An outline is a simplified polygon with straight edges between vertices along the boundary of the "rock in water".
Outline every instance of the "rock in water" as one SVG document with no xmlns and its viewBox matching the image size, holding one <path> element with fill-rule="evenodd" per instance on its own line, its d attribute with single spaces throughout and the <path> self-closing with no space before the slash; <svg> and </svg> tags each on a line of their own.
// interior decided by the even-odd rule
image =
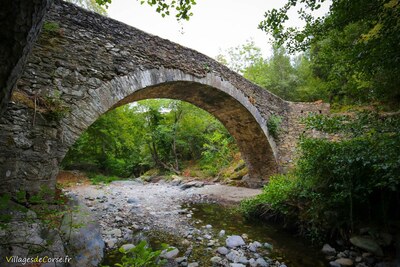
<svg viewBox="0 0 400 267">
<path fill-rule="evenodd" d="M 377 243 L 377 242 L 372 239 L 368 237 L 360 236 L 355 236 L 351 238 L 350 237 L 350 242 L 355 246 L 365 250 L 369 252 L 373 253 L 377 256 L 383 256 L 383 252 L 381 248 Z"/>
<path fill-rule="evenodd" d="M 226 240 L 226 245 L 231 248 L 234 248 L 240 246 L 245 245 L 245 243 L 242 237 L 241 236 L 233 235 L 234 236 L 229 236 Z"/>
</svg>

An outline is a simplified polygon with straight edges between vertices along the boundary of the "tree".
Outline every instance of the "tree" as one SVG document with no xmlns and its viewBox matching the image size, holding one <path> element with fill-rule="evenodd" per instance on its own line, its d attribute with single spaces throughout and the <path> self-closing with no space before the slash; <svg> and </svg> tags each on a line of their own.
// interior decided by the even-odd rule
<svg viewBox="0 0 400 267">
<path fill-rule="evenodd" d="M 395 78 L 400 75 L 400 57 L 398 51 L 400 51 L 400 4 L 399 0 L 337 0 L 332 2 L 328 15 L 322 18 L 312 16 L 312 12 L 320 7 L 324 0 L 290 0 L 280 9 L 274 9 L 265 13 L 265 20 L 260 23 L 259 27 L 266 32 L 271 34 L 276 42 L 280 45 L 286 45 L 290 52 L 311 50 L 311 59 L 316 61 L 315 68 L 316 75 L 328 83 L 332 83 L 330 87 L 331 99 L 347 97 L 362 101 L 381 100 L 400 103 L 399 78 Z M 304 5 L 299 11 L 300 17 L 306 24 L 304 28 L 290 27 L 284 27 L 289 18 L 287 14 L 290 9 L 294 8 L 298 3 Z M 336 63 L 331 68 L 332 62 Z"/>
<path fill-rule="evenodd" d="M 271 58 L 266 59 L 262 57 L 260 48 L 256 47 L 253 41 L 248 41 L 243 45 L 228 49 L 226 53 L 217 56 L 217 60 L 223 64 L 240 73 L 246 78 L 251 81 L 273 93 L 287 100 L 296 101 L 313 101 L 321 99 L 326 99 L 326 91 L 325 86 L 318 77 L 314 76 L 310 56 L 307 54 L 300 55 L 296 58 L 289 55 L 284 47 L 274 44 Z"/>
<path fill-rule="evenodd" d="M 196 0 L 167 0 L 169 1 L 163 0 L 141 0 L 140 3 L 143 4 L 148 4 L 148 5 L 156 8 L 156 12 L 161 14 L 162 17 L 168 16 L 172 13 L 175 13 L 175 16 L 178 21 L 183 20 L 189 20 L 193 14 L 191 11 L 192 6 L 196 5 Z M 94 0 L 98 5 L 108 7 L 108 4 L 112 4 L 112 0 Z"/>
<path fill-rule="evenodd" d="M 63 162 L 64 167 L 87 169 L 88 165 L 105 174 L 124 176 L 138 176 L 153 168 L 165 172 L 180 173 L 186 162 L 191 161 L 210 173 L 216 173 L 231 160 L 231 151 L 238 151 L 235 143 L 221 123 L 208 113 L 188 103 L 176 100 L 158 99 L 156 100 L 144 100 L 112 110 L 103 115 L 84 132 L 67 154 Z"/>
<path fill-rule="evenodd" d="M 98 13 L 102 15 L 106 15 L 107 13 L 104 7 L 100 5 L 95 1 L 97 0 L 64 0 L 66 1 L 74 4 L 84 8 L 91 11 Z"/>
<path fill-rule="evenodd" d="M 256 64 L 263 60 L 260 48 L 255 46 L 254 40 L 247 40 L 245 44 L 238 46 L 229 48 L 225 53 L 221 53 L 217 55 L 216 60 L 223 64 L 227 66 L 234 71 L 238 73 L 243 74 L 246 68 Z"/>
</svg>

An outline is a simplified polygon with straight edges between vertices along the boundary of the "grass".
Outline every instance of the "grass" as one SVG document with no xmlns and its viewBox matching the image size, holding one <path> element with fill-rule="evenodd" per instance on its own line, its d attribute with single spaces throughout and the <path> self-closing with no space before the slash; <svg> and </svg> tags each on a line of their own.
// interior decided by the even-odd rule
<svg viewBox="0 0 400 267">
<path fill-rule="evenodd" d="M 108 176 L 100 174 L 88 173 L 88 177 L 92 184 L 95 185 L 104 184 L 108 184 L 114 181 L 120 180 L 124 180 L 125 179 L 117 176 Z"/>
</svg>

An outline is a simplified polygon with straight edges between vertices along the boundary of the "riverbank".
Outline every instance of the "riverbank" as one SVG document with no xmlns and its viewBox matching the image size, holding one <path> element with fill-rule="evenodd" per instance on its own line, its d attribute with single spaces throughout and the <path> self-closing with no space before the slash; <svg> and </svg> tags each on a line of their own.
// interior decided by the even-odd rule
<svg viewBox="0 0 400 267">
<path fill-rule="evenodd" d="M 174 257 L 172 266 L 187 266 L 191 263 L 201 266 L 232 266 L 272 266 L 279 266 L 308 267 L 311 260 L 311 266 L 325 266 L 320 257 L 313 257 L 319 252 L 305 249 L 304 244 L 295 243 L 289 235 L 284 236 L 277 234 L 278 230 L 261 222 L 249 223 L 233 208 L 243 199 L 257 195 L 262 190 L 207 183 L 199 181 L 184 181 L 177 178 L 167 181 L 158 178 L 148 182 L 139 179 L 122 181 L 115 181 L 106 185 L 91 185 L 83 179 L 69 183 L 69 187 L 64 189 L 67 195 L 79 199 L 81 203 L 88 207 L 99 224 L 102 237 L 105 242 L 108 255 L 104 264 L 112 265 L 118 261 L 112 258 L 117 257 L 114 251 L 122 245 L 129 243 L 137 244 L 140 240 L 144 239 L 153 244 L 167 243 L 177 248 L 179 252 Z M 233 236 L 237 243 L 233 246 L 229 240 Z M 204 206 L 210 203 L 218 203 L 224 206 L 216 205 Z"/>
<path fill-rule="evenodd" d="M 167 243 L 177 248 L 178 252 L 170 259 L 175 266 L 186 266 L 190 263 L 196 263 L 200 266 L 229 266 L 233 263 L 242 265 L 234 266 L 287 266 L 291 267 L 326 266 L 340 267 L 345 266 L 367 267 L 372 266 L 387 267 L 396 265 L 389 263 L 382 258 L 353 247 L 339 246 L 335 249 L 328 245 L 324 245 L 323 252 L 297 240 L 277 227 L 260 221 L 254 223 L 246 221 L 238 212 L 231 208 L 238 204 L 242 199 L 258 195 L 262 190 L 235 187 L 192 180 L 183 180 L 179 177 L 166 181 L 161 176 L 154 179 L 115 181 L 109 184 L 92 185 L 84 179 L 73 181 L 65 190 L 67 194 L 77 199 L 88 208 L 100 226 L 100 232 L 105 244 L 105 248 L 108 252 L 105 263 L 111 266 L 122 256 L 113 252 L 121 246 L 128 243 L 136 244 L 143 239 L 153 244 Z M 237 246 L 231 247 L 227 246 L 229 236 L 236 236 L 239 240 Z M 207 203 L 217 203 L 225 206 L 212 205 L 207 206 Z"/>
</svg>

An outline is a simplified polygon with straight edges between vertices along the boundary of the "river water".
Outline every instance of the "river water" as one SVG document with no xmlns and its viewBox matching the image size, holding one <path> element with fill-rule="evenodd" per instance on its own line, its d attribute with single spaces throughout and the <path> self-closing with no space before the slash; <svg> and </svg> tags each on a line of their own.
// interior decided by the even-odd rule
<svg viewBox="0 0 400 267">
<path fill-rule="evenodd" d="M 273 245 L 273 250 L 268 257 L 285 263 L 289 267 L 318 267 L 329 266 L 318 249 L 313 248 L 303 240 L 292 236 L 278 226 L 263 222 L 259 220 L 247 220 L 233 207 L 222 206 L 218 204 L 203 203 L 201 204 L 188 204 L 183 206 L 192 212 L 192 216 L 191 221 L 196 228 L 203 228 L 207 224 L 212 225 L 213 232 L 217 233 L 221 230 L 225 230 L 227 235 L 240 235 L 244 234 L 248 236 L 246 243 L 253 241 L 266 242 Z M 176 247 L 181 251 L 185 251 L 188 245 L 183 245 L 182 238 L 177 237 L 167 233 L 149 231 L 144 234 L 153 248 L 159 248 L 162 242 Z M 193 250 L 190 257 L 190 262 L 198 262 L 200 266 L 212 266 L 209 259 L 217 254 L 210 248 L 203 244 L 198 243 L 193 246 Z M 118 262 L 121 256 L 118 252 L 114 251 L 107 254 L 103 264 L 111 266 Z M 138 233 L 142 237 L 143 233 Z"/>
<path fill-rule="evenodd" d="M 223 206 L 216 204 L 194 204 L 189 207 L 193 210 L 193 218 L 201 220 L 209 224 L 218 229 L 224 229 L 228 235 L 233 234 L 246 234 L 249 240 L 255 240 L 263 243 L 267 242 L 273 245 L 273 249 L 270 258 L 285 262 L 288 267 L 319 267 L 328 266 L 328 264 L 324 259 L 323 254 L 317 249 L 313 248 L 308 244 L 302 240 L 294 237 L 278 226 L 258 220 L 246 220 L 235 208 Z"/>
</svg>

